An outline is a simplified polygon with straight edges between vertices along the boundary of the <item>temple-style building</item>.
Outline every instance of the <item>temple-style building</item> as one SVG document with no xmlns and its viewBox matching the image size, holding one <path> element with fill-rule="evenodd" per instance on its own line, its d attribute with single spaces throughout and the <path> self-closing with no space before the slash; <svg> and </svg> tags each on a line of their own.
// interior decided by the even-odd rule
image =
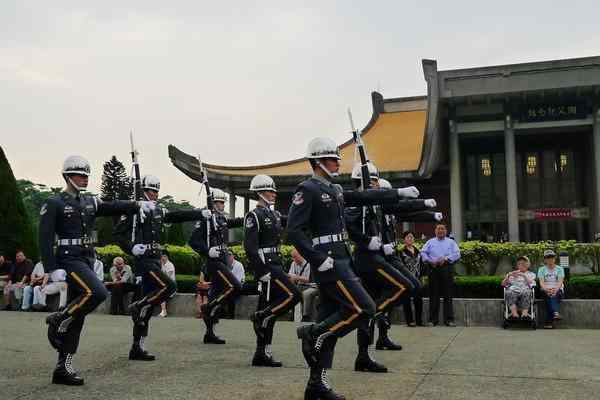
<svg viewBox="0 0 600 400">
<path fill-rule="evenodd" d="M 450 229 L 457 240 L 477 239 L 491 241 L 532 241 L 570 239 L 589 242 L 600 230 L 600 57 L 583 58 L 439 71 L 435 60 L 422 60 L 428 96 L 384 99 L 378 92 L 372 93 L 373 114 L 362 134 L 371 158 L 385 177 L 396 187 L 414 184 L 421 190 L 423 197 L 434 197 L 447 217 Z M 279 188 L 279 208 L 285 212 L 289 206 L 292 192 L 297 184 L 312 173 L 305 158 L 280 163 L 239 167 L 205 164 L 212 185 L 244 198 L 247 211 L 251 194 L 247 190 L 252 177 L 257 174 L 267 174 L 273 177 Z M 343 159 L 340 183 L 349 187 L 355 145 L 349 141 L 340 145 Z M 410 226 L 419 233 L 432 234 L 431 225 Z M 230 212 L 235 213 L 235 202 L 230 202 Z"/>
</svg>

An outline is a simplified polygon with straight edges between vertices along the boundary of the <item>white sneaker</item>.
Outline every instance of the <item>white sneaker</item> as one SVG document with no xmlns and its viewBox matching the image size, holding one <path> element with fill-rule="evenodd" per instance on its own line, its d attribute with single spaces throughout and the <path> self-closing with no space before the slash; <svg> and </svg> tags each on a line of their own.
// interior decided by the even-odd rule
<svg viewBox="0 0 600 400">
<path fill-rule="evenodd" d="M 167 317 L 167 312 L 165 311 L 161 311 L 159 315 L 164 318 L 165 317 Z"/>
</svg>

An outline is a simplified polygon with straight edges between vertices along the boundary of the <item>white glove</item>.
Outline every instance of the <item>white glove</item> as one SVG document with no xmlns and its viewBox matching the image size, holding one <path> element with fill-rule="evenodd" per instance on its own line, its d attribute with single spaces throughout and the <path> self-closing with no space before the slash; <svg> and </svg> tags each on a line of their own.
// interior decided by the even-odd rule
<svg viewBox="0 0 600 400">
<path fill-rule="evenodd" d="M 435 200 L 436 199 L 425 199 L 424 201 L 424 205 L 429 208 L 434 208 L 438 205 L 437 204 Z"/>
<path fill-rule="evenodd" d="M 208 209 L 202 209 L 201 213 L 202 217 L 206 219 L 210 219 L 212 216 L 212 212 Z"/>
<path fill-rule="evenodd" d="M 368 249 L 372 251 L 376 251 L 380 249 L 382 247 L 382 243 L 380 238 L 378 237 L 371 237 L 370 241 L 368 245 Z"/>
<path fill-rule="evenodd" d="M 267 282 L 271 280 L 271 273 L 268 273 L 264 275 L 259 278 L 259 281 L 263 282 Z"/>
<path fill-rule="evenodd" d="M 135 256 L 142 256 L 146 251 L 147 250 L 147 246 L 143 244 L 135 244 L 132 249 L 132 254 Z"/>
<path fill-rule="evenodd" d="M 145 215 L 149 215 L 150 213 L 156 209 L 156 203 L 153 201 L 138 201 L 140 209 Z"/>
<path fill-rule="evenodd" d="M 398 195 L 402 198 L 418 198 L 420 194 L 419 190 L 414 186 L 408 186 L 410 187 L 401 188 L 397 189 Z"/>
<path fill-rule="evenodd" d="M 327 257 L 325 261 L 317 268 L 319 272 L 323 272 L 332 269 L 334 266 L 334 261 L 331 257 Z"/>
<path fill-rule="evenodd" d="M 210 258 L 218 258 L 220 255 L 220 248 L 218 247 L 211 247 L 208 253 Z"/>
<path fill-rule="evenodd" d="M 441 221 L 443 218 L 443 214 L 440 212 L 435 212 L 434 215 L 434 219 L 437 221 Z"/>
<path fill-rule="evenodd" d="M 389 256 L 394 254 L 394 245 L 392 244 L 384 244 L 383 246 L 383 250 L 384 254 Z"/>
</svg>

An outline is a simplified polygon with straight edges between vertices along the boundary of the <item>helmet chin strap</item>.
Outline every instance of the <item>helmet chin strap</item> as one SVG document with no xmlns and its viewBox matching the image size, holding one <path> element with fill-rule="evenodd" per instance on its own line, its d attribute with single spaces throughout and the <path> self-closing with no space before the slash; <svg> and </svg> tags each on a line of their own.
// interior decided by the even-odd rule
<svg viewBox="0 0 600 400">
<path fill-rule="evenodd" d="M 317 166 L 328 175 L 331 179 L 335 178 L 339 176 L 339 172 L 331 172 L 318 160 L 317 159 L 316 164 Z"/>
<path fill-rule="evenodd" d="M 74 183 L 74 182 L 69 175 L 65 175 L 65 179 L 67 182 L 67 184 L 71 186 L 77 192 L 83 192 L 87 189 L 84 187 L 80 187 Z"/>
<path fill-rule="evenodd" d="M 264 195 L 260 192 L 258 192 L 257 195 L 262 199 L 266 206 L 270 209 L 274 206 L 275 202 L 267 200 Z"/>
</svg>

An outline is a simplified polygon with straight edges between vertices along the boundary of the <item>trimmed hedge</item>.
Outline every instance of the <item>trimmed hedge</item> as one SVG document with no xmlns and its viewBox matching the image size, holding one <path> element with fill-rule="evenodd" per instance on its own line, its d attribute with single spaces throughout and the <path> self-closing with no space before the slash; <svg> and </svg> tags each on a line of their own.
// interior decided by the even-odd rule
<svg viewBox="0 0 600 400">
<path fill-rule="evenodd" d="M 578 243 L 571 241 L 528 243 L 513 242 L 501 243 L 487 243 L 476 241 L 466 241 L 459 244 L 461 252 L 461 263 L 465 266 L 468 275 L 482 275 L 489 260 L 497 265 L 501 258 L 506 257 L 510 258 L 512 263 L 516 263 L 516 258 L 522 255 L 528 256 L 534 266 L 543 262 L 543 251 L 550 248 L 554 249 L 558 253 L 565 251 L 569 254 L 570 262 L 590 265 L 595 273 L 600 274 L 600 243 Z M 166 245 L 167 251 L 178 273 L 197 275 L 205 263 L 204 257 L 197 254 L 188 246 Z M 132 262 L 131 257 L 127 256 L 115 244 L 97 248 L 99 256 L 108 268 L 112 263 L 112 258 L 119 256 L 125 257 L 128 263 Z M 248 261 L 242 244 L 230 247 L 236 258 L 247 267 Z M 286 245 L 281 247 L 284 266 L 289 266 L 291 262 L 291 256 L 292 246 Z"/>
<path fill-rule="evenodd" d="M 503 278 L 498 276 L 458 276 L 455 278 L 454 295 L 455 298 L 502 298 L 503 294 L 503 290 L 500 284 Z M 590 275 L 585 276 L 575 276 L 569 279 L 566 283 L 566 297 L 572 299 L 600 299 L 600 276 Z M 195 293 L 196 283 L 199 277 L 192 275 L 183 275 L 177 274 L 178 293 Z M 425 284 L 424 293 L 424 297 L 428 297 L 428 288 Z M 245 294 L 254 294 L 248 292 Z"/>
</svg>

